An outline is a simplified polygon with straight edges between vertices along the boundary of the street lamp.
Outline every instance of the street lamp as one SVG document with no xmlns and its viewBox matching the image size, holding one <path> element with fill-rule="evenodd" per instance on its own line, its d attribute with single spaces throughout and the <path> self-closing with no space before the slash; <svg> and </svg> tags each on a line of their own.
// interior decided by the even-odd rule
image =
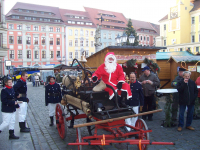
<svg viewBox="0 0 200 150">
<path fill-rule="evenodd" d="M 134 37 L 132 33 L 129 37 L 129 41 L 132 45 L 133 44 L 135 40 L 135 35 Z"/>
<path fill-rule="evenodd" d="M 121 37 L 121 41 L 122 43 L 126 43 L 127 41 L 127 33 L 126 35 L 125 31 Z"/>
<path fill-rule="evenodd" d="M 118 34 L 116 38 L 115 39 L 117 44 L 119 45 L 121 42 L 121 38 L 119 34 Z"/>
<path fill-rule="evenodd" d="M 128 37 L 126 33 L 124 32 L 122 36 L 121 37 L 118 33 L 118 35 L 115 39 L 117 44 L 118 45 L 122 44 L 120 45 L 126 45 L 128 39 L 130 44 L 130 45 L 134 44 L 135 40 L 135 36 L 132 34 Z"/>
</svg>

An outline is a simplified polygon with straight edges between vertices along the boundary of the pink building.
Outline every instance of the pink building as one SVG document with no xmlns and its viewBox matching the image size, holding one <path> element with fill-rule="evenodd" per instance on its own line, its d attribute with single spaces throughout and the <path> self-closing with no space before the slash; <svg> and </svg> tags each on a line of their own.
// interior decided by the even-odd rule
<svg viewBox="0 0 200 150">
<path fill-rule="evenodd" d="M 59 64 L 65 61 L 65 52 L 64 48 L 65 42 L 64 38 L 65 30 L 63 21 L 62 21 L 58 7 L 53 7 L 37 5 L 32 4 L 20 3 L 18 2 L 9 12 L 6 16 L 7 28 L 8 28 L 7 39 L 7 44 L 9 49 L 7 57 L 3 59 L 12 61 L 12 66 L 18 67 L 21 66 L 46 65 L 47 64 Z"/>
</svg>

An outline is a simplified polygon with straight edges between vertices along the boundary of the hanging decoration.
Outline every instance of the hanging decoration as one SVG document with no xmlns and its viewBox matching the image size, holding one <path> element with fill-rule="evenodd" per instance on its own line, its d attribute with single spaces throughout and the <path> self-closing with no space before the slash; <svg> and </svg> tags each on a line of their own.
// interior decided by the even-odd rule
<svg viewBox="0 0 200 150">
<path fill-rule="evenodd" d="M 126 62 L 127 63 L 127 67 L 135 67 L 136 63 L 137 60 L 135 59 L 131 59 Z"/>
<path fill-rule="evenodd" d="M 160 68 L 157 63 L 156 63 L 152 60 L 147 59 L 149 58 L 145 58 L 143 62 L 146 64 L 148 65 L 146 66 L 149 66 L 153 71 L 157 71 L 159 73 L 160 72 Z"/>
</svg>

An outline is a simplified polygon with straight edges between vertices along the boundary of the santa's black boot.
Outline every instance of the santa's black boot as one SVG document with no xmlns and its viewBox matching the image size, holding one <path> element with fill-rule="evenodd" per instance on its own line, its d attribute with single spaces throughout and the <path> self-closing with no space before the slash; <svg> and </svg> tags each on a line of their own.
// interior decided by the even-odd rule
<svg viewBox="0 0 200 150">
<path fill-rule="evenodd" d="M 53 116 L 50 116 L 50 122 L 49 126 L 53 126 Z"/>
<path fill-rule="evenodd" d="M 14 135 L 14 130 L 9 130 L 9 139 L 19 139 L 19 137 Z"/>
<path fill-rule="evenodd" d="M 120 106 L 124 108 L 127 108 L 128 106 L 126 104 L 127 97 L 126 99 L 127 95 L 128 94 L 124 91 L 121 92 L 121 97 Z"/>
</svg>

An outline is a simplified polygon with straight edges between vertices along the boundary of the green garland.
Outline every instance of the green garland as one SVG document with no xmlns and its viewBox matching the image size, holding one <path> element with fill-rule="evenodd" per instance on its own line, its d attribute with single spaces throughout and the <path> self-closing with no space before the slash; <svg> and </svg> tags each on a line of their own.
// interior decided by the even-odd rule
<svg viewBox="0 0 200 150">
<path fill-rule="evenodd" d="M 152 70 L 153 68 L 155 72 L 156 70 L 159 74 L 160 71 L 160 68 L 157 63 L 156 63 L 152 60 L 150 60 L 146 58 L 145 58 L 143 62 L 146 64 L 148 65 L 146 66 L 149 66 Z"/>
<path fill-rule="evenodd" d="M 135 65 L 137 60 L 135 59 L 130 59 L 132 60 L 128 60 L 127 63 L 127 67 L 134 67 L 134 65 Z"/>
</svg>

